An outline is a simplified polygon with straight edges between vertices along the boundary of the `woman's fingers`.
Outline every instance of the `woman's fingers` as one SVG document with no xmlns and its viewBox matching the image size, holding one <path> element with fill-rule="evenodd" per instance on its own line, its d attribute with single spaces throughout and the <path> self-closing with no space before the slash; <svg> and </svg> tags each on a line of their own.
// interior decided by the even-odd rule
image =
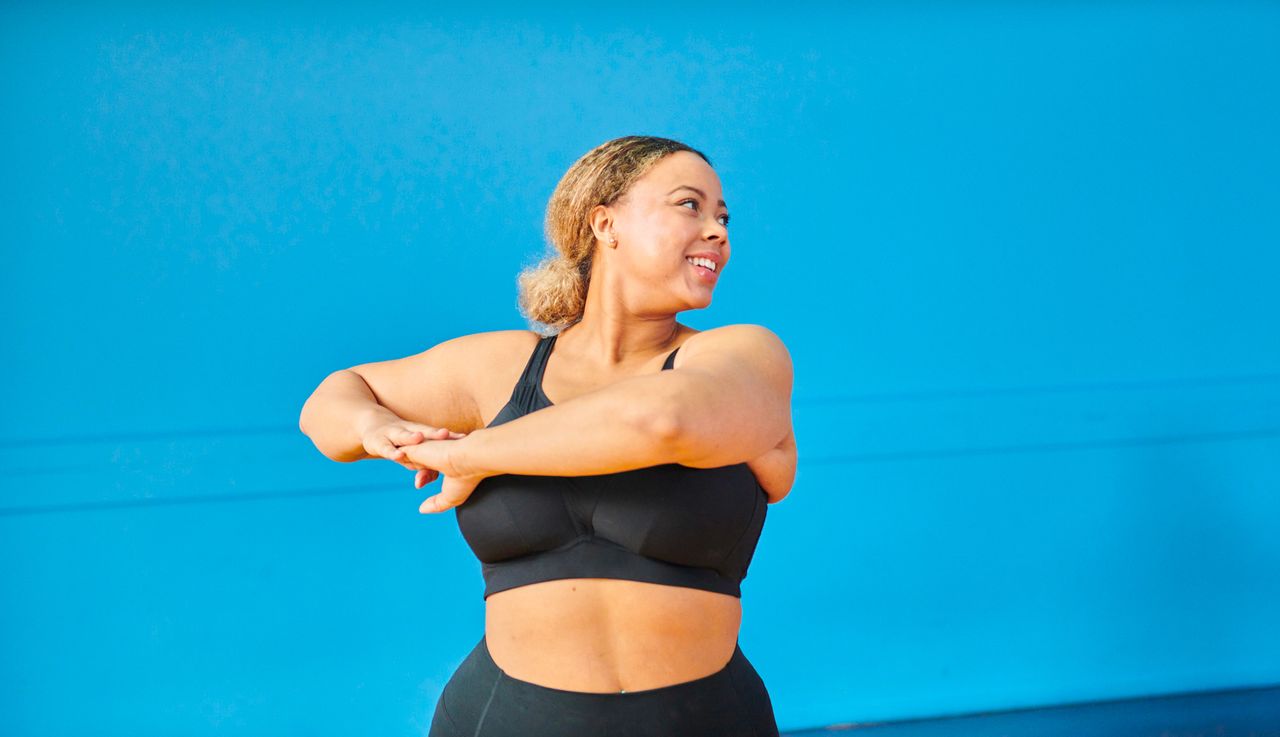
<svg viewBox="0 0 1280 737">
<path fill-rule="evenodd" d="M 424 443 L 413 446 L 406 446 L 400 449 L 403 454 L 402 465 L 411 470 L 438 475 L 438 470 L 433 466 L 437 464 L 434 459 L 438 457 L 438 452 L 430 448 Z M 430 475 L 421 480 L 422 485 L 435 479 L 435 475 Z M 419 481 L 422 477 L 415 477 L 415 482 Z"/>
<path fill-rule="evenodd" d="M 395 459 L 396 454 L 400 452 L 394 443 L 391 442 L 389 438 L 381 438 L 373 443 L 373 447 L 367 449 L 373 454 L 381 456 L 390 459 Z"/>
<path fill-rule="evenodd" d="M 392 441 L 392 450 L 386 457 L 414 470 L 422 467 L 410 462 L 405 462 L 406 453 L 398 446 L 415 445 L 430 439 L 439 439 L 440 433 L 438 429 L 422 426 L 426 430 L 418 430 L 407 428 L 402 428 L 389 433 L 389 437 Z"/>
<path fill-rule="evenodd" d="M 407 430 L 420 432 L 425 436 L 434 436 L 441 428 L 420 423 L 404 423 Z"/>
<path fill-rule="evenodd" d="M 467 433 L 454 432 L 445 427 L 434 427 L 419 423 L 402 422 L 383 428 L 383 434 L 372 441 L 369 452 L 397 463 L 408 469 L 418 472 L 415 477 L 415 485 L 418 489 L 439 477 L 439 472 L 416 461 L 405 451 L 404 447 L 417 445 L 430 440 L 461 439 Z"/>
<path fill-rule="evenodd" d="M 442 492 L 428 498 L 420 505 L 419 510 L 422 513 L 437 513 L 445 511 L 454 507 L 461 503 Z"/>
<path fill-rule="evenodd" d="M 467 434 L 454 432 L 445 427 L 438 427 L 427 425 L 421 423 L 405 422 L 400 424 L 400 427 L 410 432 L 417 432 L 422 434 L 423 439 L 429 438 L 434 439 L 443 439 L 447 438 L 454 439 L 465 436 Z"/>
<path fill-rule="evenodd" d="M 381 457 L 397 463 L 410 470 L 421 471 L 430 469 L 411 458 L 404 448 L 417 445 L 429 440 L 458 439 L 466 433 L 454 433 L 447 428 L 400 420 L 375 428 L 364 438 L 365 448 L 370 457 Z"/>
<path fill-rule="evenodd" d="M 416 444 L 424 439 L 424 434 L 420 431 L 405 429 L 400 429 L 391 434 L 392 439 L 396 445 Z"/>
</svg>

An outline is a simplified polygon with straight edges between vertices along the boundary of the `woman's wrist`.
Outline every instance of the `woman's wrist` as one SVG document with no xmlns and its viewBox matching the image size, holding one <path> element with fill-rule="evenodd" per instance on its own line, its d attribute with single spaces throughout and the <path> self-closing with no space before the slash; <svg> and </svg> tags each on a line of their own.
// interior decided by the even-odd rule
<svg viewBox="0 0 1280 737">
<path fill-rule="evenodd" d="M 363 438 L 372 428 L 400 420 L 401 418 L 389 409 L 379 404 L 375 403 L 357 413 L 353 424 L 357 437 Z"/>
<path fill-rule="evenodd" d="M 496 474 L 490 469 L 485 468 L 481 461 L 482 457 L 480 449 L 485 439 L 486 429 L 480 429 L 472 432 L 460 439 L 451 443 L 449 465 L 453 467 L 455 475 L 461 478 L 485 478 Z"/>
</svg>

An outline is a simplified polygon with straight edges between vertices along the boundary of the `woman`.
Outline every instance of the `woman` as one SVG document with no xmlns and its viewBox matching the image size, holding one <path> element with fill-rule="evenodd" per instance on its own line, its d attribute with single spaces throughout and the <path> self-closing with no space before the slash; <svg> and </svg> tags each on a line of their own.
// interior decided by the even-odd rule
<svg viewBox="0 0 1280 737">
<path fill-rule="evenodd" d="M 443 474 L 441 490 L 421 504 L 423 514 L 453 510 L 465 539 L 484 565 L 486 632 L 445 686 L 434 713 L 430 737 L 577 735 L 778 735 L 770 698 L 761 679 L 739 648 L 740 587 L 761 531 L 767 506 L 789 494 L 798 460 L 791 422 L 792 365 L 786 348 L 772 331 L 748 323 L 698 332 L 677 322 L 678 312 L 706 307 L 729 259 L 728 215 L 718 178 L 704 154 L 668 138 L 630 136 L 609 141 L 584 155 L 563 176 L 549 202 L 545 229 L 558 254 L 519 276 L 521 312 L 551 334 L 519 330 L 480 333 L 445 341 L 418 355 L 354 367 L 328 376 L 303 407 L 300 425 L 325 455 L 340 462 L 385 457 L 415 470 L 418 488 Z"/>
</svg>

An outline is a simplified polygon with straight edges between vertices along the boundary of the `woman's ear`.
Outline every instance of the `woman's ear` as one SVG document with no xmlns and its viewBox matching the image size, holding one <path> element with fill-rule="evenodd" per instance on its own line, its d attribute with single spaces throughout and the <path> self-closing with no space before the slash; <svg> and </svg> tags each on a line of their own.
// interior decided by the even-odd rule
<svg viewBox="0 0 1280 737">
<path fill-rule="evenodd" d="M 613 233 L 612 213 L 606 205 L 597 205 L 588 212 L 588 220 L 596 239 L 603 243 L 616 246 L 616 237 Z"/>
</svg>

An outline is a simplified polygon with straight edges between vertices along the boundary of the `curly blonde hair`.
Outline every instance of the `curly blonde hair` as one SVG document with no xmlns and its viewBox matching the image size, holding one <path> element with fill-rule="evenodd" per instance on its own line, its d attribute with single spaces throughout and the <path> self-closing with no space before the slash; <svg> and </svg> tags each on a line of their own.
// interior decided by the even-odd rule
<svg viewBox="0 0 1280 737">
<path fill-rule="evenodd" d="M 558 332 L 582 319 L 595 251 L 595 238 L 587 216 L 595 205 L 612 205 L 625 195 L 633 183 L 666 156 L 681 151 L 693 152 L 711 165 L 710 159 L 699 151 L 672 139 L 649 136 L 626 136 L 611 140 L 592 149 L 573 163 L 559 181 L 548 202 L 545 219 L 545 236 L 553 250 L 536 265 L 524 268 L 517 277 L 519 310 L 537 332 L 544 335 Z"/>
</svg>

